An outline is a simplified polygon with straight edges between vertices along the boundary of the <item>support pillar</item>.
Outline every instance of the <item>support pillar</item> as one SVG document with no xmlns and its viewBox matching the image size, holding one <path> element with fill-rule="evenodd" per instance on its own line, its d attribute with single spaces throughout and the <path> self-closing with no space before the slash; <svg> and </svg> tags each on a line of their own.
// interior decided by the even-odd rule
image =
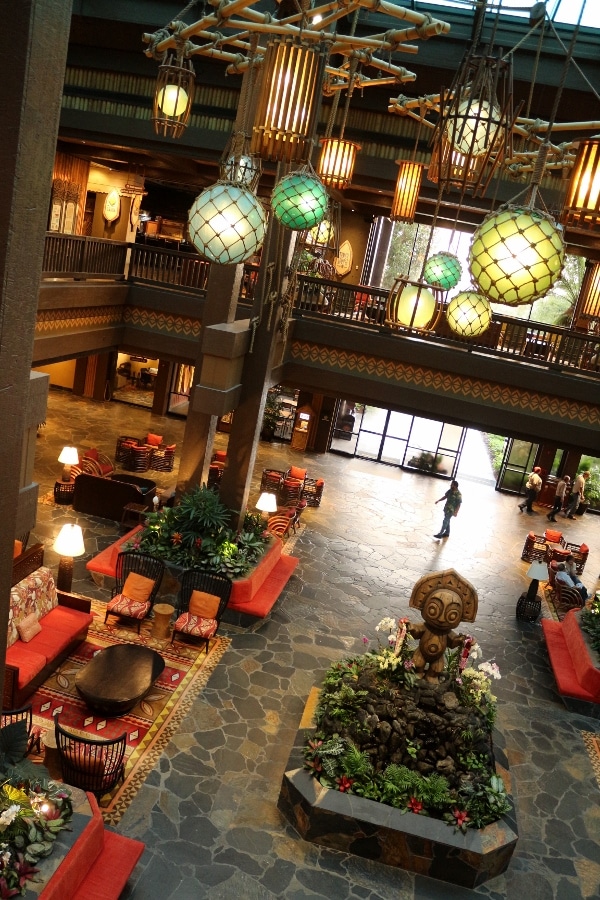
<svg viewBox="0 0 600 900">
<path fill-rule="evenodd" d="M 0 147 L 0 355 L 0 420 L 3 426 L 3 461 L 0 472 L 0 633 L 5 634 L 7 629 L 12 569 L 13 543 L 17 522 L 20 474 L 34 337 L 46 229 L 72 7 L 72 0 L 23 0 L 11 6 L 4 49 L 4 70 L 0 86 L 0 118 L 4 126 Z M 5 660 L 5 641 L 0 641 L 0 672 L 3 679 Z"/>
</svg>

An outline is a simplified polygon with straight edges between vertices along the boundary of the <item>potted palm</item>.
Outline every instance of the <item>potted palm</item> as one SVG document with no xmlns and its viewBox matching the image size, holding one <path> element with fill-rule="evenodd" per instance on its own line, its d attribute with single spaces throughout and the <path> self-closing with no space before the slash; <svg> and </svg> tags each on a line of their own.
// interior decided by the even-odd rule
<svg viewBox="0 0 600 900">
<path fill-rule="evenodd" d="M 281 412 L 281 402 L 277 393 L 269 391 L 267 395 L 263 416 L 260 436 L 262 440 L 268 441 L 272 442 Z"/>
</svg>

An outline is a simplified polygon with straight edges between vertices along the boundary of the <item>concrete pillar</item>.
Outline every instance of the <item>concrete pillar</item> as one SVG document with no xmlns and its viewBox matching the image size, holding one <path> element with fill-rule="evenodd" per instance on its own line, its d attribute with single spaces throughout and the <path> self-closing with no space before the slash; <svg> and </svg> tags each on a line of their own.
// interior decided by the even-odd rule
<svg viewBox="0 0 600 900">
<path fill-rule="evenodd" d="M 0 633 L 6 634 L 12 570 L 13 540 L 16 530 L 20 472 L 34 335 L 46 229 L 72 7 L 72 0 L 23 0 L 12 5 L 6 22 L 3 55 L 3 75 L 0 81 L 0 119 L 3 131 L 0 146 L 0 332 L 0 420 L 3 426 L 3 459 L 0 474 Z M 4 673 L 5 642 L 0 640 L 0 672 Z"/>
</svg>

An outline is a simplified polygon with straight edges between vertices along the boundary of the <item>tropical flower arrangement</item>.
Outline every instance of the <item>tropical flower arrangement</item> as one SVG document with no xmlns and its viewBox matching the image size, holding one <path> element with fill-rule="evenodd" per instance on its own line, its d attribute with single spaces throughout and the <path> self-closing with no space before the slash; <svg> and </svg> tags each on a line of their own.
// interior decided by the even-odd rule
<svg viewBox="0 0 600 900">
<path fill-rule="evenodd" d="M 195 488 L 182 496 L 179 504 L 173 507 L 166 507 L 155 513 L 148 514 L 145 528 L 126 544 L 126 548 L 148 553 L 183 567 L 199 566 L 216 573 L 222 573 L 231 578 L 243 577 L 255 565 L 267 546 L 269 539 L 260 516 L 246 514 L 241 531 L 230 528 L 232 514 L 214 491 L 203 486 Z"/>
<path fill-rule="evenodd" d="M 70 792 L 63 786 L 50 781 L 44 784 L 25 780 L 16 784 L 6 781 L 0 788 L 0 896 L 1 900 L 25 894 L 27 887 L 27 882 L 35 877 L 39 860 L 51 854 L 58 833 L 67 827 L 72 815 Z"/>
<path fill-rule="evenodd" d="M 580 621 L 582 630 L 586 632 L 589 636 L 591 645 L 595 651 L 600 652 L 600 596 L 597 594 L 587 600 L 581 613 Z"/>
<path fill-rule="evenodd" d="M 305 766 L 324 786 L 393 806 L 402 811 L 441 819 L 463 832 L 468 828 L 481 828 L 499 819 L 511 808 L 502 779 L 496 773 L 491 737 L 497 701 L 491 691 L 492 681 L 501 677 L 494 661 L 478 662 L 482 652 L 472 636 L 463 636 L 461 645 L 445 653 L 445 669 L 437 685 L 417 678 L 411 658 L 417 642 L 410 635 L 410 620 L 386 617 L 375 627 L 377 632 L 389 632 L 384 646 L 379 639 L 377 648 L 333 664 L 325 675 L 316 712 L 317 730 L 307 737 L 304 748 Z"/>
</svg>

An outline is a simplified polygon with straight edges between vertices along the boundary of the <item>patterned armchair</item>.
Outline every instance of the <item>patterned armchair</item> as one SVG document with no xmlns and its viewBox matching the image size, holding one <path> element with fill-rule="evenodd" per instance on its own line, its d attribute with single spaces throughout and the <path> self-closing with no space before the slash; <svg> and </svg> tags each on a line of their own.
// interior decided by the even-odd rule
<svg viewBox="0 0 600 900">
<path fill-rule="evenodd" d="M 232 583 L 226 576 L 206 571 L 198 567 L 192 567 L 184 572 L 181 581 L 181 586 L 177 601 L 177 618 L 173 627 L 172 643 L 177 633 L 198 639 L 204 642 L 208 653 L 210 639 L 216 634 L 222 617 L 230 598 Z"/>
<path fill-rule="evenodd" d="M 115 586 L 112 593 L 112 598 L 107 605 L 105 623 L 110 615 L 129 618 L 136 620 L 138 633 L 140 632 L 141 622 L 148 616 L 158 593 L 165 566 L 163 560 L 135 551 L 124 551 L 117 556 Z"/>
</svg>

